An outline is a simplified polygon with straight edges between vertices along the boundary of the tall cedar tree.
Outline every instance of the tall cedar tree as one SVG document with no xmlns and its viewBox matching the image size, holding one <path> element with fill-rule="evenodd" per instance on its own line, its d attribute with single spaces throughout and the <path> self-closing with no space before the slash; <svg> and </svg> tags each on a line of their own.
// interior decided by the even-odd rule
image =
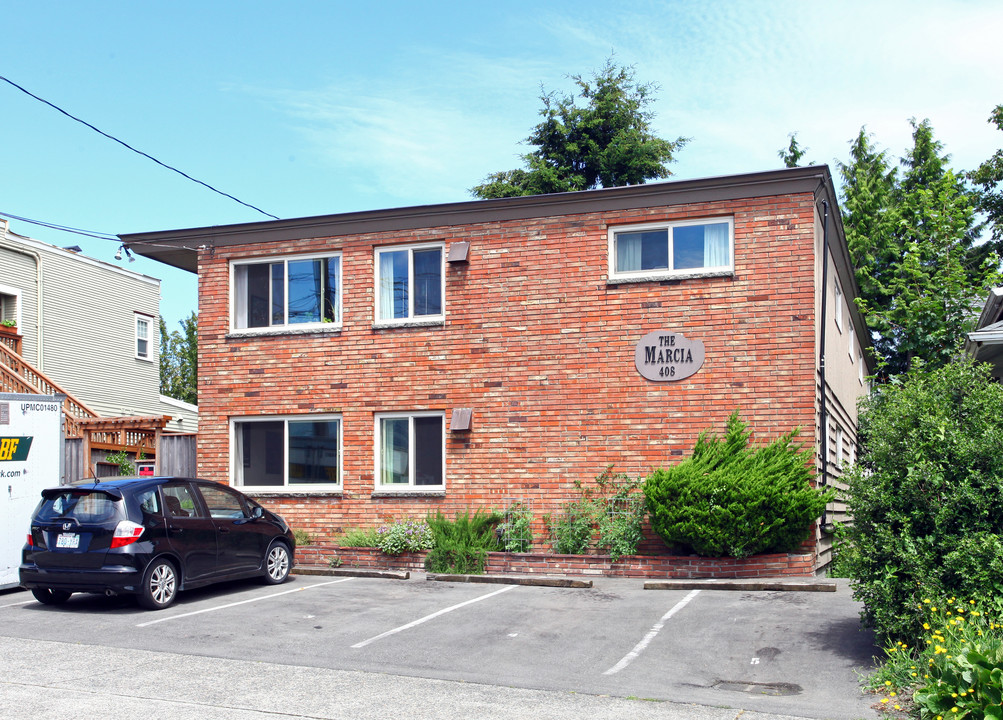
<svg viewBox="0 0 1003 720">
<path fill-rule="evenodd" d="M 944 146 L 935 140 L 929 121 L 913 122 L 913 147 L 901 161 L 902 175 L 890 165 L 884 151 L 877 151 L 863 128 L 851 145 L 850 163 L 840 165 L 844 193 L 843 222 L 860 292 L 858 304 L 871 331 L 882 377 L 906 373 L 914 357 L 921 357 L 936 367 L 953 358 L 978 315 L 976 310 L 989 288 L 998 281 L 999 247 L 991 243 L 976 245 L 975 195 L 947 165 L 950 156 L 940 154 Z"/>
<path fill-rule="evenodd" d="M 979 204 L 979 209 L 987 215 L 992 228 L 992 238 L 995 243 L 1003 243 L 1003 149 L 996 151 L 993 156 L 980 165 L 978 169 L 968 174 L 969 179 L 979 188 L 978 198 Z M 1003 105 L 997 105 L 990 115 L 989 122 L 994 125 L 1003 132 Z"/>
<path fill-rule="evenodd" d="M 666 166 L 674 160 L 673 154 L 687 143 L 688 139 L 680 137 L 670 142 L 654 135 L 649 125 L 655 114 L 647 109 L 657 88 L 653 83 L 635 83 L 634 67 L 619 67 L 611 59 L 588 80 L 579 75 L 572 76 L 585 105 L 579 108 L 573 95 L 559 96 L 553 92 L 541 94 L 543 120 L 526 140 L 535 150 L 522 156 L 526 168 L 492 173 L 483 183 L 471 189 L 472 195 L 483 199 L 585 190 L 594 188 L 641 184 L 651 179 L 668 177 L 671 173 Z"/>
<path fill-rule="evenodd" d="M 181 332 L 176 330 L 168 333 L 164 319 L 160 318 L 160 392 L 164 395 L 193 404 L 197 404 L 197 386 L 198 378 L 197 355 L 198 338 L 197 325 L 197 315 L 193 312 L 189 317 L 179 321 Z"/>
</svg>

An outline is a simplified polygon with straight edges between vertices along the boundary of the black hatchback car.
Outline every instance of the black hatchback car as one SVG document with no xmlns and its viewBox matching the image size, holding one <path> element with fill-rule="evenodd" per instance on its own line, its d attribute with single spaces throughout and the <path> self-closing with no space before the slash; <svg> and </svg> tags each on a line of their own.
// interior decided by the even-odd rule
<svg viewBox="0 0 1003 720">
<path fill-rule="evenodd" d="M 60 604 L 76 592 L 135 595 L 142 606 L 152 609 L 164 609 L 174 601 L 178 591 L 221 581 L 258 577 L 270 585 L 285 582 L 294 564 L 295 540 L 286 521 L 234 489 L 218 483 L 185 478 L 157 477 L 153 478 L 118 478 L 107 481 L 43 489 L 42 498 L 34 513 L 19 569 L 19 582 L 44 604 Z"/>
</svg>

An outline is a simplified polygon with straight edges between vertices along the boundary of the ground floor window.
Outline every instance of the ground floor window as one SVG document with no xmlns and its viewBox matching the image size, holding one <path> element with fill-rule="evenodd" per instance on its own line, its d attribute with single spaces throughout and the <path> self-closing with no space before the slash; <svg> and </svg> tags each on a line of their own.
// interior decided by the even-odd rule
<svg viewBox="0 0 1003 720">
<path fill-rule="evenodd" d="M 444 415 L 440 413 L 417 413 L 413 414 L 386 414 L 376 416 L 376 468 L 377 490 L 405 490 L 424 491 L 444 489 Z"/>
<path fill-rule="evenodd" d="M 332 416 L 312 416 L 307 418 L 263 418 L 241 419 L 232 421 L 234 454 L 233 475 L 236 485 L 254 488 L 322 489 L 341 488 L 341 418 Z"/>
</svg>

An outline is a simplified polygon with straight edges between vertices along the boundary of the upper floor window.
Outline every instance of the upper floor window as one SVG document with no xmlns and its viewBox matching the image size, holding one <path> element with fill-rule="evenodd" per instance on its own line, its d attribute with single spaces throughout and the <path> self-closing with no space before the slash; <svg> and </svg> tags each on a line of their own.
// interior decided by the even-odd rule
<svg viewBox="0 0 1003 720">
<path fill-rule="evenodd" d="M 403 247 L 377 248 L 375 256 L 376 290 L 376 317 L 378 322 L 406 322 L 410 320 L 435 320 L 443 318 L 444 276 L 444 261 L 443 244 Z"/>
<path fill-rule="evenodd" d="M 837 327 L 841 332 L 843 328 L 843 291 L 837 277 L 834 281 L 834 319 Z"/>
<path fill-rule="evenodd" d="M 628 226 L 609 229 L 611 279 L 639 280 L 678 275 L 688 276 L 732 271 L 733 265 L 733 219 L 720 219 Z"/>
<path fill-rule="evenodd" d="M 341 323 L 341 255 L 297 257 L 259 262 L 235 262 L 233 266 L 233 327 L 238 329 L 278 327 L 304 324 Z"/>
<path fill-rule="evenodd" d="M 144 360 L 151 360 L 151 351 L 150 347 L 151 335 L 151 317 L 136 313 L 135 318 L 135 357 Z"/>
</svg>

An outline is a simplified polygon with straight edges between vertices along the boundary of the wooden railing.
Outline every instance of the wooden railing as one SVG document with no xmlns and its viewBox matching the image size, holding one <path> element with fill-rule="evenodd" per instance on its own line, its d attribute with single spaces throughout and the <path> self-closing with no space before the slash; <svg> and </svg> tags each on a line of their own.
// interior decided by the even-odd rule
<svg viewBox="0 0 1003 720">
<path fill-rule="evenodd" d="M 79 420 L 98 417 L 98 414 L 74 398 L 31 365 L 5 343 L 0 342 L 0 392 L 50 395 L 55 394 L 65 395 L 64 412 L 67 437 L 81 437 L 81 431 Z"/>
<path fill-rule="evenodd" d="M 22 353 L 22 342 L 23 336 L 19 334 L 16 328 L 10 328 L 6 326 L 0 325 L 0 345 L 4 345 L 14 352 L 19 355 Z"/>
</svg>

